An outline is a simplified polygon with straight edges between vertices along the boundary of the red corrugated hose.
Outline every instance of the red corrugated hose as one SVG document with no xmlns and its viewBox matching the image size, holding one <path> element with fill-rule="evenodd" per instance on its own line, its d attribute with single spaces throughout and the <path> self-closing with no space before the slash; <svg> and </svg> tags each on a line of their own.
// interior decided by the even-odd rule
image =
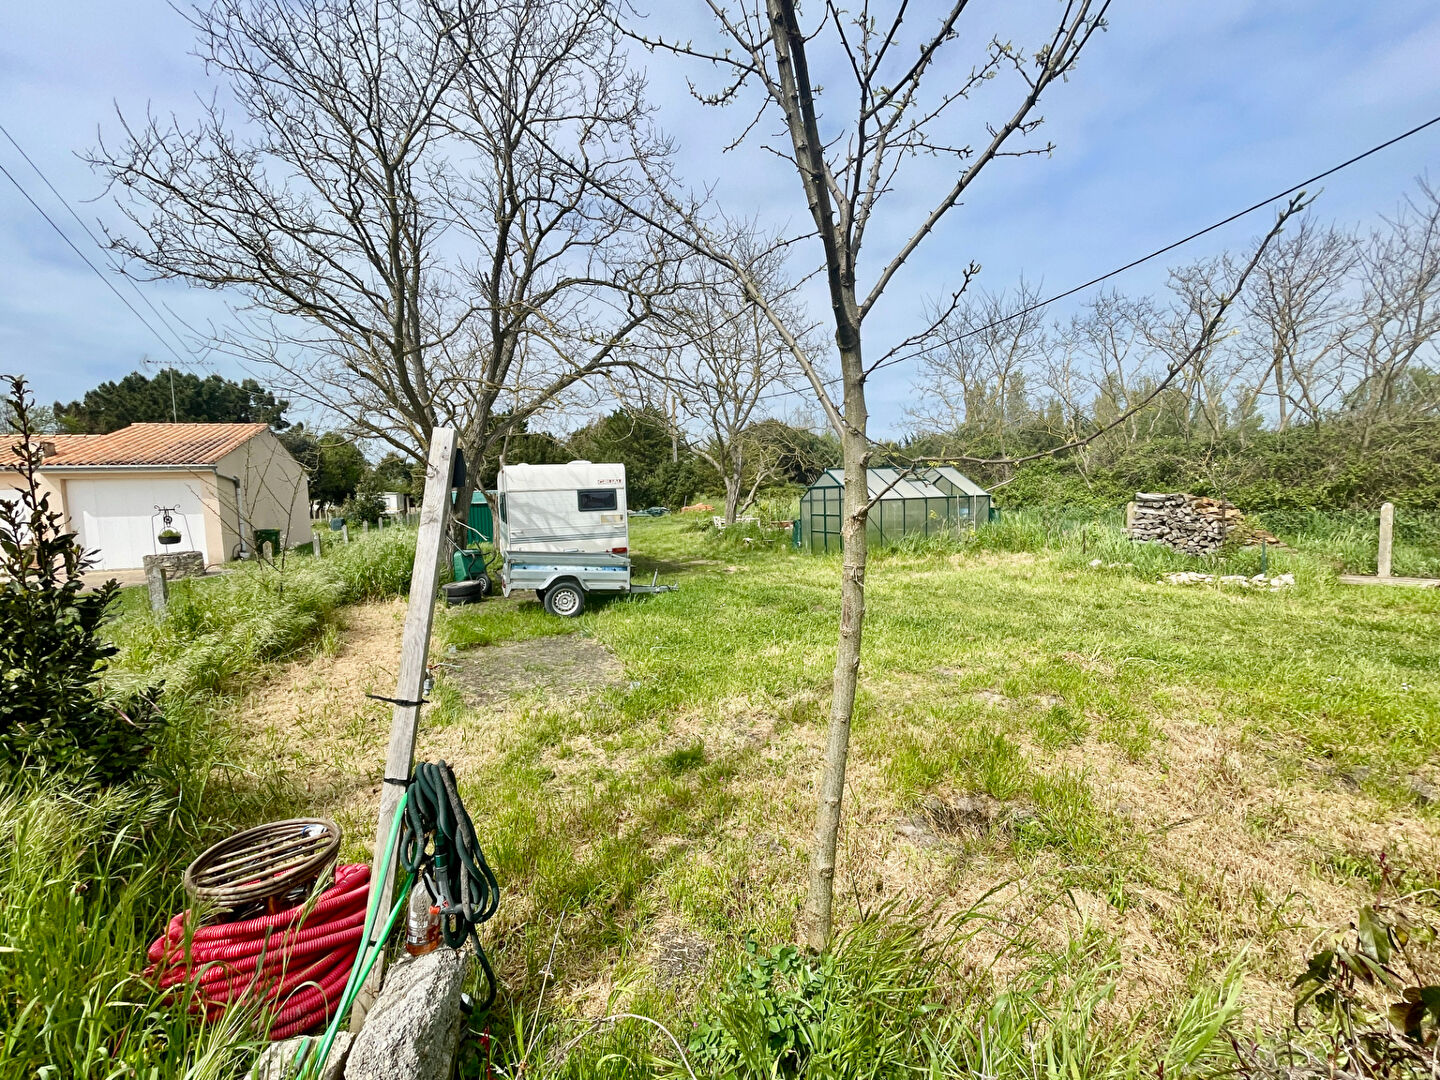
<svg viewBox="0 0 1440 1080">
<path fill-rule="evenodd" d="M 368 901 L 370 869 L 366 864 L 347 864 L 336 867 L 333 884 L 314 903 L 239 922 L 214 924 L 195 929 L 186 950 L 186 911 L 171 918 L 164 934 L 149 947 L 147 975 L 161 987 L 194 986 L 191 1012 L 202 1012 L 214 1021 L 231 1003 L 265 1004 L 270 1015 L 269 1039 L 280 1040 L 308 1031 L 334 1015 L 360 946 Z"/>
</svg>

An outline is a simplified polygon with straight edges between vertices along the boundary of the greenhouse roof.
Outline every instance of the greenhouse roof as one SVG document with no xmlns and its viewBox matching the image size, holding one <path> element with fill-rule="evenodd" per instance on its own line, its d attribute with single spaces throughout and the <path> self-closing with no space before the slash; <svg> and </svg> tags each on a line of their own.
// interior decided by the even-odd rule
<svg viewBox="0 0 1440 1080">
<path fill-rule="evenodd" d="M 932 483 L 928 476 L 942 470 L 927 470 L 925 475 L 905 476 L 904 471 L 894 468 L 872 468 L 867 471 L 867 485 L 869 498 L 882 500 L 948 498 L 948 493 Z M 965 477 L 952 469 L 945 470 L 946 478 L 968 494 L 986 494 Z M 844 477 L 842 468 L 827 469 L 824 475 L 838 485 L 843 487 Z"/>
<path fill-rule="evenodd" d="M 939 466 L 928 470 L 929 475 L 933 476 L 937 475 L 944 478 L 961 490 L 966 496 L 982 496 L 990 494 L 952 466 Z"/>
</svg>

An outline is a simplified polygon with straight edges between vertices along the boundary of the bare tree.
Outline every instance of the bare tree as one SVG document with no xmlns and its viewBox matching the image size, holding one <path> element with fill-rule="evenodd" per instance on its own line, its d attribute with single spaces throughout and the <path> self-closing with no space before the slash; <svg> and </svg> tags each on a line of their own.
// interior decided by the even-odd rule
<svg viewBox="0 0 1440 1080">
<path fill-rule="evenodd" d="M 805 915 L 805 936 L 810 945 L 823 948 L 831 934 L 836 851 L 865 611 L 866 523 L 871 506 L 865 477 L 870 451 L 866 381 L 878 360 L 866 362 L 863 325 L 906 263 L 989 166 L 1001 157 L 1048 153 L 1051 147 L 1026 141 L 1042 122 L 1034 111 L 1045 91 L 1071 71 L 1087 43 L 1101 26 L 1109 0 L 1075 0 L 1065 5 L 1052 32 L 1034 52 L 965 31 L 966 0 L 959 0 L 918 33 L 911 33 L 903 0 L 882 17 L 867 2 L 854 12 L 827 1 L 803 28 L 795 0 L 706 0 L 726 45 L 716 49 L 649 39 L 649 45 L 708 62 L 729 73 L 730 83 L 705 99 L 718 106 L 730 103 L 749 85 L 762 91 L 761 113 L 775 108 L 786 124 L 783 146 L 766 145 L 793 167 L 819 245 L 831 309 L 842 385 L 839 401 L 832 396 L 814 359 L 781 314 L 769 309 L 758 289 L 746 288 L 797 358 L 842 446 L 845 481 L 839 641 Z M 941 161 L 946 171 L 935 198 L 910 224 L 886 223 L 903 238 L 881 259 L 866 286 L 860 284 L 860 253 L 885 197 L 895 191 L 906 165 L 922 157 Z M 949 123 L 975 89 L 986 84 L 989 97 L 1003 94 L 993 81 L 1002 75 L 1013 79 L 1012 106 L 995 121 L 975 125 L 975 143 Z M 717 237 L 699 229 L 691 212 L 671 232 L 745 276 Z M 847 89 L 826 85 L 830 102 L 822 127 L 810 62 L 810 52 L 820 50 Z M 969 71 L 957 79 L 927 78 L 943 55 L 954 72 L 956 42 L 986 40 Z"/>
<path fill-rule="evenodd" d="M 1244 298 L 1247 350 L 1262 369 L 1255 386 L 1257 396 L 1271 396 L 1267 386 L 1273 386 L 1278 431 L 1285 431 L 1294 417 L 1307 422 L 1317 421 L 1343 388 L 1347 337 L 1351 329 L 1349 287 L 1358 254 L 1355 237 L 1305 218 L 1288 237 L 1274 243 L 1259 265 Z"/>
<path fill-rule="evenodd" d="M 1013 293 L 985 293 L 977 298 L 966 297 L 938 312 L 932 323 L 943 344 L 923 354 L 921 376 L 925 399 L 912 413 L 917 419 L 947 425 L 950 430 L 966 429 L 971 438 L 982 436 L 1002 454 L 1008 453 L 1007 438 L 1014 427 L 1028 419 L 1031 411 L 1027 387 L 1041 379 L 1052 344 L 1037 290 L 1022 278 Z"/>
<path fill-rule="evenodd" d="M 317 353 L 333 358 L 406 417 L 412 443 L 425 443 L 434 421 L 428 356 L 437 343 L 458 332 L 478 310 L 461 289 L 462 267 L 438 249 L 444 227 L 444 202 L 433 181 L 444 153 L 440 111 L 462 70 L 430 12 L 404 0 L 329 0 L 302 6 L 279 0 L 218 0 L 189 14 L 202 60 L 218 74 L 241 119 L 236 125 L 215 98 L 192 128 L 151 115 L 137 125 L 121 117 L 123 139 L 101 144 L 90 159 L 110 180 L 132 229 L 109 239 L 134 271 L 235 291 L 247 301 L 248 325 L 227 343 L 245 354 L 283 362 Z"/>
<path fill-rule="evenodd" d="M 535 0 L 217 0 L 191 15 L 203 59 L 220 74 L 242 117 L 235 126 L 214 102 L 193 130 L 151 116 L 91 157 L 115 184 L 134 229 L 111 239 L 119 252 L 145 272 L 238 291 L 249 303 L 243 329 L 226 337 L 230 350 L 277 367 L 294 393 L 343 414 L 356 434 L 380 440 L 421 461 L 434 428 L 454 425 L 471 461 L 580 381 L 616 362 L 625 340 L 649 315 L 649 300 L 664 278 L 664 256 L 596 188 L 597 180 L 619 186 L 635 152 L 663 156 L 667 148 L 630 139 L 645 111 L 642 79 L 626 69 L 615 31 L 598 1 L 551 5 Z M 536 135 L 547 136 L 587 166 L 584 178 L 539 150 Z"/>
<path fill-rule="evenodd" d="M 1153 359 L 1147 346 L 1147 331 L 1155 317 L 1152 305 L 1106 290 L 1095 297 L 1056 331 L 1051 363 L 1059 368 L 1046 379 L 1047 384 L 1064 402 L 1070 416 L 1065 439 L 1075 441 L 1094 429 L 1094 424 L 1109 424 L 1124 413 Z M 1106 437 L 1097 443 L 1095 449 L 1102 453 L 1107 445 L 1128 446 L 1136 436 L 1133 418 L 1112 428 Z M 1082 447 L 1083 456 L 1091 447 Z"/>
<path fill-rule="evenodd" d="M 432 0 L 454 24 L 449 37 L 465 64 L 446 120 L 479 161 L 450 187 L 453 218 L 479 251 L 470 282 L 486 314 L 463 340 L 446 344 L 455 391 L 451 419 L 467 457 L 476 461 L 580 381 L 628 364 L 630 338 L 653 314 L 653 301 L 675 285 L 675 256 L 661 234 L 647 233 L 611 194 L 636 192 L 670 148 L 660 139 L 647 138 L 645 80 L 628 66 L 605 0 Z"/>
<path fill-rule="evenodd" d="M 1351 393 L 1349 403 L 1359 416 L 1362 449 L 1368 449 L 1377 421 L 1395 418 L 1405 387 L 1425 358 L 1435 362 L 1435 342 L 1440 335 L 1440 193 L 1422 179 L 1418 196 L 1408 196 L 1398 215 L 1387 222 L 1388 232 L 1375 232 L 1362 250 L 1358 268 L 1363 287 L 1357 326 L 1347 343 L 1347 351 L 1358 365 L 1358 384 Z"/>
<path fill-rule="evenodd" d="M 662 384 L 660 414 L 666 416 L 675 432 L 686 436 L 691 451 L 717 471 L 724 486 L 724 521 L 731 523 L 752 504 L 761 488 L 782 474 L 782 461 L 769 428 L 761 425 L 769 400 L 795 386 L 800 372 L 793 355 L 766 315 L 727 269 L 713 262 L 692 258 L 685 287 L 664 305 L 650 332 L 658 362 L 648 376 Z M 774 252 L 746 259 L 753 287 L 763 290 L 770 310 L 780 315 L 789 326 L 803 328 L 803 319 L 793 297 L 794 289 L 784 281 Z"/>
</svg>

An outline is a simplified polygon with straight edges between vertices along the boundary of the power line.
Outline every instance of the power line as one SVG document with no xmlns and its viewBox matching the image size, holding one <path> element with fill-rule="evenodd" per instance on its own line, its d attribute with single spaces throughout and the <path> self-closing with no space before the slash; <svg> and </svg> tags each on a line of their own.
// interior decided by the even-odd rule
<svg viewBox="0 0 1440 1080">
<path fill-rule="evenodd" d="M 51 193 L 66 209 L 99 250 L 105 251 L 106 246 L 74 208 L 68 199 L 59 191 L 40 167 L 30 156 L 4 124 L 0 122 L 0 131 L 45 185 Z M 148 308 L 186 352 L 190 354 L 194 363 L 201 366 L 205 363 L 186 344 L 183 336 L 129 277 L 123 277 L 131 290 Z"/>
<path fill-rule="evenodd" d="M 0 171 L 61 238 L 66 244 L 96 275 L 168 351 L 182 364 L 187 363 L 169 342 L 115 286 L 111 279 L 90 260 L 58 225 L 48 213 L 1 162 Z"/>
<path fill-rule="evenodd" d="M 1309 186 L 1440 123 L 1440 116 L 1436 116 L 1394 137 L 1376 145 L 1348 159 L 1190 234 L 1112 270 L 984 325 L 916 350 L 878 363 L 867 375 L 873 375 L 876 371 L 932 352 L 1032 313 L 1154 259 Z M 812 391 L 790 390 L 761 396 L 769 398 L 778 398 Z M 841 380 L 830 380 L 825 383 L 826 387 L 838 384 Z"/>
</svg>

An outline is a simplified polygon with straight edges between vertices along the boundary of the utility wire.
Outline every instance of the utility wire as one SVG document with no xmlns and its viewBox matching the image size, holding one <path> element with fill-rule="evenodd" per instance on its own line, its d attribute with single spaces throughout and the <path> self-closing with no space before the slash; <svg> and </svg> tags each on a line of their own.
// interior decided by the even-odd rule
<svg viewBox="0 0 1440 1080">
<path fill-rule="evenodd" d="M 109 276 L 104 273 L 85 255 L 30 193 L 1 162 L 0 171 L 71 249 L 150 332 L 181 364 L 187 363 L 169 342 L 116 287 Z"/>
<path fill-rule="evenodd" d="M 1154 259 L 1330 176 L 1425 130 L 1440 123 L 1440 116 L 1436 116 L 1400 134 L 1207 226 L 1110 271 L 984 325 L 916 350 L 879 362 L 867 373 L 867 377 L 884 368 L 930 353 L 967 338 L 995 328 L 1073 295 Z M 789 390 L 761 396 L 768 398 L 780 398 L 813 390 Z M 840 384 L 840 379 L 825 382 L 826 387 Z"/>
<path fill-rule="evenodd" d="M 98 249 L 104 251 L 106 246 L 75 209 L 71 202 L 58 190 L 45 173 L 18 142 L 10 131 L 0 122 L 0 131 L 40 179 L 55 198 L 61 203 Z M 132 291 L 148 308 L 186 352 L 190 354 L 195 365 L 204 366 L 204 361 L 185 344 L 184 337 L 135 283 L 129 276 L 123 278 Z"/>
</svg>

